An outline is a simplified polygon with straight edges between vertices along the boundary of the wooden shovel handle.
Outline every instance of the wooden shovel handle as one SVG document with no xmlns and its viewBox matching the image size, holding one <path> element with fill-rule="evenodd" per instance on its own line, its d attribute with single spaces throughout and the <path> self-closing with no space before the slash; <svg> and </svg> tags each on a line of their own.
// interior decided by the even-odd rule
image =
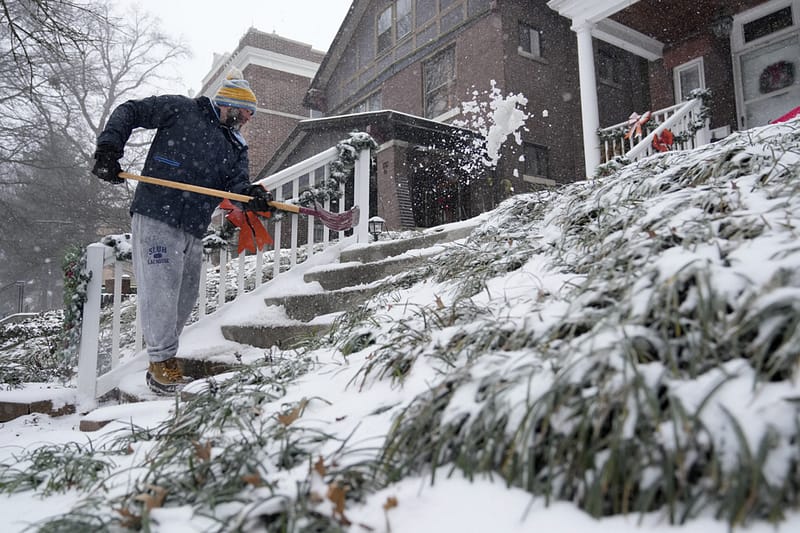
<svg viewBox="0 0 800 533">
<path fill-rule="evenodd" d="M 125 172 L 121 172 L 118 176 L 122 178 L 143 182 L 206 195 L 243 202 L 247 202 L 253 199 L 251 196 L 215 189 L 153 177 L 133 174 Z M 273 201 L 269 201 L 269 205 L 279 210 L 300 213 L 300 207 L 296 205 Z"/>
</svg>

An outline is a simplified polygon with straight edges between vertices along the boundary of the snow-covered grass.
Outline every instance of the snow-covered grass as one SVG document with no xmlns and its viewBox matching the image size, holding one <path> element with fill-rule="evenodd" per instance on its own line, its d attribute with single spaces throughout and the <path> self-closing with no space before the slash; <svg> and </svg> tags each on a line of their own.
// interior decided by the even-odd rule
<svg viewBox="0 0 800 533">
<path fill-rule="evenodd" d="M 692 152 L 659 154 L 604 178 L 507 200 L 469 237 L 417 269 L 393 278 L 376 298 L 337 319 L 335 329 L 290 352 L 238 346 L 229 358 L 257 362 L 192 386 L 195 396 L 185 401 L 161 401 L 137 410 L 119 405 L 119 420 L 90 435 L 68 430 L 77 418 L 22 417 L 0 432 L 0 482 L 8 510 L 17 505 L 43 531 L 146 529 L 152 531 L 528 531 L 536 529 L 592 532 L 650 530 L 719 533 L 734 527 L 751 531 L 800 530 L 800 247 L 796 244 L 800 217 L 800 121 L 746 131 Z M 297 289 L 287 277 L 241 300 L 256 316 L 259 295 Z M 225 321 L 225 308 L 198 325 L 209 331 Z M 20 522 L 9 522 L 8 531 L 20 530 Z"/>
</svg>

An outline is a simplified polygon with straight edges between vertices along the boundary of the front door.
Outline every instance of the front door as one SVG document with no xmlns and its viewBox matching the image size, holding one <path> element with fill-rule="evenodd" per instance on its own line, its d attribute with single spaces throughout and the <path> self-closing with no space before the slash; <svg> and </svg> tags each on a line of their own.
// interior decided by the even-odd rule
<svg viewBox="0 0 800 533">
<path fill-rule="evenodd" d="M 740 130 L 767 124 L 800 105 L 800 0 L 776 0 L 739 14 L 735 17 L 731 39 L 736 85 L 738 119 Z"/>
</svg>

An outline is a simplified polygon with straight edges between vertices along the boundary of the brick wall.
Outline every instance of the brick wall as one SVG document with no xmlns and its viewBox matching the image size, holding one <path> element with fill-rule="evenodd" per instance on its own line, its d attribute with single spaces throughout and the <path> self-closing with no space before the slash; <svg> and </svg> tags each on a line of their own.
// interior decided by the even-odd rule
<svg viewBox="0 0 800 533">
<path fill-rule="evenodd" d="M 294 129 L 300 119 L 308 117 L 308 110 L 302 106 L 303 97 L 310 84 L 311 80 L 302 76 L 254 65 L 245 68 L 244 73 L 257 97 L 259 111 L 242 132 L 249 143 L 251 175 L 255 176 Z"/>
<path fill-rule="evenodd" d="M 312 80 L 312 78 L 255 64 L 247 64 L 241 70 L 257 97 L 259 110 L 243 130 L 243 134 L 249 144 L 250 168 L 250 176 L 256 176 L 294 129 L 299 120 L 309 117 L 309 111 L 301 104 Z M 228 72 L 232 61 L 235 65 L 237 53 L 246 47 L 252 47 L 292 58 L 319 64 L 325 56 L 324 52 L 313 50 L 310 45 L 291 40 L 251 28 L 241 39 L 228 64 L 221 66 L 212 80 L 218 80 Z M 207 93 L 213 81 L 200 92 Z"/>
<path fill-rule="evenodd" d="M 292 40 L 273 34 L 262 32 L 252 27 L 240 41 L 239 48 L 246 46 L 251 46 L 296 58 L 311 61 L 316 63 L 320 63 L 326 54 L 322 51 L 315 50 L 308 44 Z"/>
<path fill-rule="evenodd" d="M 650 67 L 650 88 L 652 96 L 652 105 L 654 109 L 664 108 L 675 103 L 673 69 L 677 66 L 699 57 L 703 57 L 706 87 L 712 91 L 711 114 L 711 127 L 715 128 L 727 125 L 736 130 L 736 109 L 730 44 L 728 38 L 717 38 L 708 32 L 696 35 L 684 41 L 665 48 L 662 60 L 652 63 Z"/>
</svg>

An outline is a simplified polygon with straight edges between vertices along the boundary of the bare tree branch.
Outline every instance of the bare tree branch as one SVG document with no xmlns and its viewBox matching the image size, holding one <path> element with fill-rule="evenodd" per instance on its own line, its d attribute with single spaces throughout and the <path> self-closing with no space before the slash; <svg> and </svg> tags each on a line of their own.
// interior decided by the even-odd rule
<svg viewBox="0 0 800 533">
<path fill-rule="evenodd" d="M 160 92 L 164 84 L 171 80 L 163 75 L 169 65 L 189 54 L 187 47 L 158 31 L 158 22 L 152 16 L 135 11 L 122 18 L 113 15 L 106 3 L 79 4 L 83 13 L 91 12 L 91 16 L 76 17 L 76 3 L 69 1 L 0 0 L 0 42 L 10 53 L 0 54 L 0 141 L 0 207 L 5 215 L 0 220 L 0 284 L 32 276 L 30 267 L 43 256 L 52 258 L 59 265 L 65 246 L 75 243 L 85 244 L 98 239 L 98 231 L 128 231 L 129 217 L 127 212 L 131 191 L 127 186 L 112 187 L 89 174 L 96 138 L 114 107 L 126 100 Z M 123 165 L 130 166 L 142 160 L 143 152 L 130 143 Z M 61 219 L 65 224 L 45 226 L 35 221 Z M 24 72 L 20 70 L 20 59 L 28 63 Z M 23 8 L 27 10 L 21 18 L 14 18 Z M 69 25 L 69 32 L 64 31 L 63 23 Z"/>
</svg>

